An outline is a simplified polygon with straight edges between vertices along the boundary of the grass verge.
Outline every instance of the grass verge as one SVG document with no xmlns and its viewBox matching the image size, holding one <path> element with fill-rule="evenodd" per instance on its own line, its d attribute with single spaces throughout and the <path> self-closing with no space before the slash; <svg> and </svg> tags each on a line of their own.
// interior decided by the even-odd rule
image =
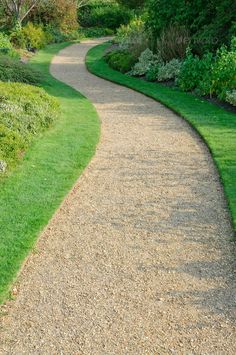
<svg viewBox="0 0 236 355">
<path fill-rule="evenodd" d="M 88 52 L 86 60 L 87 67 L 89 71 L 98 76 L 108 80 L 135 90 L 162 103 L 188 121 L 199 133 L 209 148 L 219 172 L 224 188 L 232 218 L 234 230 L 236 233 L 236 115 L 192 95 L 172 88 L 166 87 L 156 83 L 145 82 L 137 78 L 130 77 L 110 68 L 103 58 L 104 51 L 110 44 L 106 43 L 93 48 Z"/>
<path fill-rule="evenodd" d="M 100 125 L 98 116 L 92 104 L 83 96 L 72 88 L 53 78 L 49 73 L 49 68 L 52 57 L 69 43 L 49 46 L 38 53 L 31 61 L 30 65 L 42 73 L 44 80 L 42 86 L 50 95 L 56 96 L 61 105 L 61 115 L 51 128 L 40 137 L 36 139 L 27 151 L 21 163 L 7 178 L 0 181 L 0 304 L 9 296 L 9 289 L 17 274 L 23 261 L 33 246 L 38 236 L 88 163 L 94 154 L 100 133 Z"/>
</svg>

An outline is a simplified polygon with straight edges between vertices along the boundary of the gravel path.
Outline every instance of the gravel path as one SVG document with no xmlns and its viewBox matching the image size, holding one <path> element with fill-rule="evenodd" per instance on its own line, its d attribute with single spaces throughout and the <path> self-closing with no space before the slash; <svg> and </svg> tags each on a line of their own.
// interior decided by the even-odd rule
<svg viewBox="0 0 236 355">
<path fill-rule="evenodd" d="M 91 99 L 98 111 L 102 122 L 102 137 L 95 157 L 51 221 L 39 240 L 36 253 L 30 256 L 19 279 L 18 294 L 14 302 L 9 302 L 4 309 L 8 314 L 1 319 L 1 354 L 87 354 L 95 355 L 132 354 L 136 355 L 177 354 L 236 354 L 236 291 L 235 246 L 230 240 L 232 232 L 221 186 L 214 165 L 206 147 L 185 121 L 155 101 L 126 88 L 107 82 L 88 73 L 85 68 L 84 60 L 87 50 L 99 42 L 92 40 L 63 49 L 54 59 L 51 69 L 54 76 L 74 87 Z"/>
</svg>

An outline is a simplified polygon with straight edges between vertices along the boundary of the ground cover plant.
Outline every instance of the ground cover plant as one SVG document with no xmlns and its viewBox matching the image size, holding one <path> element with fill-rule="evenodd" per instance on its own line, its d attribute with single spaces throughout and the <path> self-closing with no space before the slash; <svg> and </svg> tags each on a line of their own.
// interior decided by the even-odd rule
<svg viewBox="0 0 236 355">
<path fill-rule="evenodd" d="M 93 155 L 99 138 L 100 124 L 96 111 L 89 101 L 75 90 L 49 76 L 49 67 L 52 57 L 66 44 L 56 44 L 46 48 L 33 58 L 31 66 L 41 72 L 44 76 L 43 89 L 59 101 L 61 110 L 61 115 L 43 135 L 34 140 L 21 162 L 8 177 L 0 182 L 0 213 L 1 217 L 0 232 L 0 302 L 4 301 L 9 294 L 9 289 L 23 261 L 33 247 L 38 236 L 66 195 Z"/>
<path fill-rule="evenodd" d="M 21 157 L 33 139 L 41 132 L 49 127 L 58 116 L 59 112 L 59 105 L 56 99 L 47 94 L 42 88 L 38 88 L 28 85 L 17 83 L 0 83 L 0 161 L 4 163 L 5 167 L 14 166 Z"/>
<path fill-rule="evenodd" d="M 20 82 L 28 84 L 39 85 L 42 80 L 42 75 L 43 74 L 38 71 L 31 68 L 17 59 L 9 58 L 11 57 L 4 55 L 6 56 L 0 56 L 0 81 L 7 82 Z"/>
<path fill-rule="evenodd" d="M 230 210 L 232 215 L 232 220 L 236 232 L 236 191 L 235 189 L 236 183 L 236 123 L 235 114 L 229 112 L 200 98 L 173 88 L 154 83 L 144 81 L 137 78 L 131 77 L 123 74 L 110 68 L 104 59 L 104 53 L 111 44 L 107 43 L 96 47 L 90 50 L 86 60 L 88 69 L 94 74 L 103 78 L 128 87 L 138 91 L 164 104 L 187 120 L 200 134 L 208 146 L 218 169 L 224 188 Z"/>
</svg>

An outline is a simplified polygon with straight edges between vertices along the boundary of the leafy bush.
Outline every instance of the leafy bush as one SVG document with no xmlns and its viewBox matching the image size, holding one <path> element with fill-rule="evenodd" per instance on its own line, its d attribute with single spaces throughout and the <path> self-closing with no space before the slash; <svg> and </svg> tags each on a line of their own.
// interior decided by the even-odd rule
<svg viewBox="0 0 236 355">
<path fill-rule="evenodd" d="M 228 102 L 234 106 L 236 106 L 236 90 L 231 91 L 233 92 L 226 92 L 226 101 Z"/>
<path fill-rule="evenodd" d="M 167 63 L 160 66 L 157 74 L 157 80 L 161 82 L 163 81 L 174 80 L 177 78 L 180 72 L 182 63 L 179 59 L 172 59 L 171 61 Z"/>
<path fill-rule="evenodd" d="M 57 116 L 59 112 L 59 107 L 57 101 L 51 97 L 42 89 L 34 87 L 29 85 L 17 83 L 0 83 L 0 160 L 5 161 L 9 165 L 15 165 L 22 155 L 22 153 L 28 146 L 34 137 L 42 131 L 50 126 Z"/>
<path fill-rule="evenodd" d="M 29 48 L 38 49 L 43 48 L 47 43 L 47 41 L 45 33 L 42 27 L 41 26 L 37 26 L 29 22 L 22 30 L 23 36 L 25 37 L 26 43 L 26 48 L 29 49 Z"/>
<path fill-rule="evenodd" d="M 96 38 L 105 36 L 109 36 L 114 34 L 113 30 L 106 28 L 94 27 L 96 28 L 80 28 L 78 31 L 79 37 L 82 38 Z"/>
<path fill-rule="evenodd" d="M 183 27 L 173 26 L 173 25 L 163 30 L 160 36 L 157 41 L 157 51 L 164 62 L 169 62 L 173 59 L 178 58 L 182 59 L 185 57 L 187 48 L 189 46 L 190 40 L 189 32 Z"/>
<path fill-rule="evenodd" d="M 21 48 L 25 48 L 29 50 L 34 49 L 39 49 L 44 47 L 47 43 L 47 38 L 46 34 L 41 26 L 32 24 L 30 21 L 26 26 L 21 29 L 18 29 L 11 34 L 11 41 L 16 47 Z"/>
<path fill-rule="evenodd" d="M 212 92 L 217 95 L 221 99 L 226 99 L 226 92 L 232 90 L 236 88 L 236 52 L 232 47 L 232 51 L 228 51 L 224 48 L 221 48 L 217 53 L 216 61 L 213 67 L 212 74 Z"/>
<path fill-rule="evenodd" d="M 201 60 L 198 56 L 194 56 L 191 52 L 189 52 L 181 67 L 177 82 L 178 86 L 184 91 L 190 91 L 197 90 L 199 94 L 204 95 L 211 94 L 212 86 L 212 70 L 214 63 L 214 59 L 213 55 L 209 53 L 204 55 Z"/>
<path fill-rule="evenodd" d="M 20 157 L 22 151 L 26 148 L 26 144 L 21 136 L 16 132 L 15 132 L 8 128 L 4 125 L 0 123 L 0 162 L 3 163 L 4 161 L 4 166 L 8 167 L 8 165 L 14 165 L 14 164 Z M 1 118 L 1 102 L 0 104 L 0 120 Z M 1 169 L 0 172 L 1 174 Z"/>
<path fill-rule="evenodd" d="M 7 55 L 14 58 L 18 58 L 19 57 L 18 53 L 14 50 L 10 41 L 9 37 L 1 32 L 0 33 L 0 55 Z"/>
<path fill-rule="evenodd" d="M 76 30 L 77 31 L 72 31 L 68 33 L 65 33 L 61 31 L 59 27 L 55 27 L 51 25 L 46 25 L 44 28 L 46 38 L 46 42 L 49 43 L 60 43 L 68 41 L 78 40 L 80 37 L 80 33 Z"/>
<path fill-rule="evenodd" d="M 144 50 L 148 48 L 148 36 L 145 30 L 145 25 L 144 21 L 140 18 L 135 17 L 128 25 L 122 25 L 117 31 L 117 35 L 115 39 L 115 40 L 119 45 L 122 50 L 125 50 L 131 53 L 137 60 L 141 54 Z"/>
<path fill-rule="evenodd" d="M 125 73 L 129 72 L 134 64 L 135 64 L 136 60 L 131 54 L 125 51 L 115 50 L 117 51 L 108 52 L 104 58 L 107 63 L 114 69 L 119 71 L 123 73 Z"/>
<path fill-rule="evenodd" d="M 11 42 L 14 46 L 15 47 L 19 49 L 26 49 L 26 39 L 24 34 L 22 30 L 23 29 L 18 28 L 11 32 L 10 36 L 10 40 Z"/>
<path fill-rule="evenodd" d="M 128 9 L 124 7 L 119 5 L 116 1 L 110 1 L 106 3 L 103 1 L 94 1 L 79 9 L 78 14 L 79 24 L 83 27 L 98 27 L 107 28 L 115 30 L 122 24 L 126 24 L 130 21 L 131 17 L 131 13 Z"/>
<path fill-rule="evenodd" d="M 201 95 L 215 95 L 221 99 L 225 100 L 227 91 L 232 91 L 236 86 L 236 52 L 232 46 L 232 50 L 228 51 L 223 46 L 217 53 L 215 57 L 210 53 L 205 54 L 202 58 L 200 58 L 189 53 L 181 68 L 178 83 L 181 89 L 185 91 L 190 91 L 194 90 Z"/>
<path fill-rule="evenodd" d="M 152 82 L 156 81 L 157 79 L 158 74 L 159 70 L 159 64 L 153 64 L 149 66 L 145 75 L 146 80 Z"/>
<path fill-rule="evenodd" d="M 20 82 L 30 84 L 39 84 L 41 81 L 41 74 L 35 70 L 34 70 L 25 64 L 20 62 L 21 61 L 5 56 L 0 56 L 0 81 L 6 82 L 10 81 L 11 82 Z"/>
<path fill-rule="evenodd" d="M 152 51 L 148 48 L 146 50 L 142 52 L 137 63 L 135 64 L 133 69 L 131 70 L 129 74 L 133 76 L 142 76 L 146 74 L 150 66 L 152 66 L 151 67 L 156 65 L 159 63 L 159 59 L 157 55 L 154 55 Z"/>
</svg>

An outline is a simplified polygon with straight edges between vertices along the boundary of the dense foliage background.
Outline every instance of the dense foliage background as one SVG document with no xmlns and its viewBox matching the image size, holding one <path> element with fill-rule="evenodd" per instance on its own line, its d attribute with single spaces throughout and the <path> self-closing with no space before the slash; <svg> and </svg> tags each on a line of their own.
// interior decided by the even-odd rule
<svg viewBox="0 0 236 355">
<path fill-rule="evenodd" d="M 214 51 L 222 45 L 222 44 L 229 45 L 232 37 L 236 31 L 236 4 L 235 0 L 208 0 L 210 1 L 200 0 L 147 0 L 147 10 L 148 16 L 147 25 L 156 40 L 160 33 L 171 25 L 176 25 L 180 27 L 184 26 L 190 32 L 192 46 L 196 52 L 201 54 L 207 50 Z"/>
</svg>

